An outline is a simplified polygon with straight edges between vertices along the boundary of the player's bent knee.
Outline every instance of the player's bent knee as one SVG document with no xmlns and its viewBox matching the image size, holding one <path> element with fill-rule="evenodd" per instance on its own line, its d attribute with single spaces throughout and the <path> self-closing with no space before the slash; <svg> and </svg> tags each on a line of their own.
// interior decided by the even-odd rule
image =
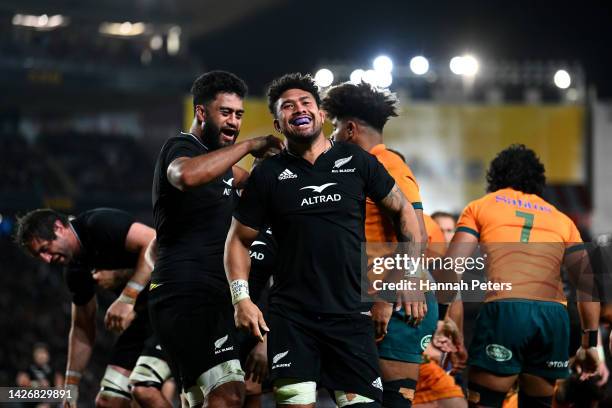
<svg viewBox="0 0 612 408">
<path fill-rule="evenodd" d="M 104 376 L 100 384 L 100 389 L 97 400 L 100 399 L 101 406 L 116 406 L 116 404 L 106 405 L 108 400 L 118 398 L 120 399 L 131 400 L 131 393 L 129 387 L 129 380 L 127 376 L 121 373 L 109 365 L 106 369 Z"/>
<path fill-rule="evenodd" d="M 168 365 L 164 360 L 150 356 L 140 356 L 137 361 L 135 366 L 129 378 L 129 383 L 134 386 L 154 387 L 160 389 L 164 382 L 171 377 L 171 371 Z"/>
<path fill-rule="evenodd" d="M 213 390 L 224 384 L 233 382 L 244 383 L 244 373 L 241 368 L 239 360 L 235 359 L 221 363 L 205 372 L 197 379 L 197 384 L 186 390 L 185 397 L 190 407 L 200 406 Z M 235 398 L 240 405 L 242 397 L 240 390 L 236 392 L 228 393 L 222 398 L 231 405 L 234 405 L 229 399 Z"/>
<path fill-rule="evenodd" d="M 274 384 L 274 393 L 277 404 L 282 405 L 303 405 L 314 404 L 316 401 L 316 383 L 312 381 L 301 381 L 294 379 L 277 379 Z"/>
<path fill-rule="evenodd" d="M 231 382 L 237 382 L 244 383 L 244 372 L 241 368 L 239 360 L 235 359 L 218 364 L 202 374 L 197 380 L 197 385 L 199 385 L 205 397 L 207 397 L 210 392 L 221 385 Z"/>
<path fill-rule="evenodd" d="M 518 398 L 520 407 L 547 408 L 552 407 L 552 396 L 540 397 L 535 397 L 529 396 L 523 392 L 519 390 L 519 396 Z"/>
<path fill-rule="evenodd" d="M 379 404 L 374 400 L 358 394 L 353 393 L 349 393 L 342 391 L 334 391 L 335 400 L 339 408 L 350 406 L 353 408 L 365 407 L 372 408 L 375 406 L 379 406 Z"/>
<path fill-rule="evenodd" d="M 387 381 L 383 381 L 383 406 L 391 408 L 398 408 L 411 407 L 417 385 L 417 381 L 413 379 L 399 379 L 401 380 Z"/>
<path fill-rule="evenodd" d="M 494 391 L 481 385 L 472 382 L 468 382 L 467 398 L 470 407 L 487 407 L 498 408 L 502 407 L 504 401 L 506 396 L 506 392 Z"/>
<path fill-rule="evenodd" d="M 145 403 L 157 400 L 161 392 L 160 392 L 159 388 L 152 386 L 138 385 L 132 386 L 132 394 L 134 398 L 141 405 L 148 405 Z"/>
</svg>

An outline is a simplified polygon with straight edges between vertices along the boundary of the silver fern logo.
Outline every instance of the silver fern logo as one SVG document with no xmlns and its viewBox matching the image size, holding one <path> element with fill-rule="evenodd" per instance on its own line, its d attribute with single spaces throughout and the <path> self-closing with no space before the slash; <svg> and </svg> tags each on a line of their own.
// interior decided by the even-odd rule
<svg viewBox="0 0 612 408">
<path fill-rule="evenodd" d="M 287 349 L 287 351 L 276 354 L 273 358 L 273 364 L 275 364 L 287 355 L 289 351 Z"/>
<path fill-rule="evenodd" d="M 214 344 L 216 349 L 218 349 L 222 347 L 226 342 L 228 339 L 229 335 L 227 335 L 223 337 L 216 340 Z"/>
<path fill-rule="evenodd" d="M 350 156 L 348 157 L 336 160 L 334 164 L 334 168 L 336 168 L 336 169 L 341 167 L 345 164 L 351 161 L 353 156 Z"/>
</svg>

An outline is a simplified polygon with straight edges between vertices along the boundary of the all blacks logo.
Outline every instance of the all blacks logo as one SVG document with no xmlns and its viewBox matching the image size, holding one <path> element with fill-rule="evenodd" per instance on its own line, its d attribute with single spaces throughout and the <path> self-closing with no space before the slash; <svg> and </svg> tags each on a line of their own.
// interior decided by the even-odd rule
<svg viewBox="0 0 612 408">
<path fill-rule="evenodd" d="M 509 361 L 512 357 L 512 352 L 504 346 L 496 344 L 489 344 L 486 348 L 486 353 L 488 357 L 496 361 L 501 362 Z"/>
</svg>

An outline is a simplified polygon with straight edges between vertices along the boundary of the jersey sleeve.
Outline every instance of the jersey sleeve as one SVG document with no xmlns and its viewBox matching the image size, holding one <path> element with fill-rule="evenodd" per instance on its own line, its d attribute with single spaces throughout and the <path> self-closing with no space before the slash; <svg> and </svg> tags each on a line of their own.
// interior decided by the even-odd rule
<svg viewBox="0 0 612 408">
<path fill-rule="evenodd" d="M 456 232 L 465 232 L 469 233 L 473 235 L 477 238 L 480 238 L 480 231 L 479 224 L 477 218 L 477 202 L 471 202 L 463 211 L 460 217 L 456 228 Z"/>
<path fill-rule="evenodd" d="M 266 214 L 268 203 L 267 197 L 268 185 L 264 172 L 264 165 L 262 164 L 253 170 L 242 193 L 237 207 L 233 215 L 242 224 L 254 229 L 259 230 L 263 227 L 266 222 Z"/>
<path fill-rule="evenodd" d="M 397 184 L 400 189 L 411 203 L 415 210 L 422 210 L 423 208 L 422 202 L 417 181 L 409 167 L 405 163 L 401 162 L 391 166 L 387 169 Z"/>
<path fill-rule="evenodd" d="M 114 209 L 102 209 L 94 213 L 89 219 L 87 227 L 91 234 L 94 245 L 107 248 L 114 248 L 119 251 L 124 250 L 127 236 L 132 224 L 136 222 L 135 218 L 127 212 Z"/>
<path fill-rule="evenodd" d="M 581 235 L 578 229 L 573 221 L 568 217 L 566 217 L 566 221 L 568 225 L 568 232 L 565 243 L 566 245 L 566 251 L 571 252 L 585 248 Z"/>
<path fill-rule="evenodd" d="M 365 185 L 366 195 L 376 203 L 386 197 L 392 189 L 395 183 L 395 181 L 388 172 L 383 165 L 379 162 L 377 158 L 369 153 L 364 152 L 365 158 L 365 170 L 363 174 L 365 175 Z"/>
<path fill-rule="evenodd" d="M 196 146 L 194 142 L 190 140 L 186 137 L 179 137 L 169 142 L 164 152 L 163 162 L 166 168 L 176 159 L 180 157 L 187 157 L 191 158 L 202 154 L 201 150 Z"/>
<path fill-rule="evenodd" d="M 95 295 L 95 282 L 90 271 L 86 266 L 78 264 L 80 265 L 69 265 L 64 272 L 64 278 L 71 295 L 72 301 L 75 305 L 80 306 L 87 304 Z"/>
</svg>

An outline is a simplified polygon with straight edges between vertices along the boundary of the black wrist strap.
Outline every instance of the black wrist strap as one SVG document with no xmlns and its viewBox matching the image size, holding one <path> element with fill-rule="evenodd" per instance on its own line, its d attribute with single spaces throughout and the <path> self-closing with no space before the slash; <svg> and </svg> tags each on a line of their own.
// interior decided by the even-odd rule
<svg viewBox="0 0 612 408">
<path fill-rule="evenodd" d="M 585 329 L 584 331 L 583 329 L 583 334 L 588 334 L 588 346 L 589 348 L 593 347 L 597 347 L 598 343 L 598 330 L 596 329 Z"/>
</svg>

